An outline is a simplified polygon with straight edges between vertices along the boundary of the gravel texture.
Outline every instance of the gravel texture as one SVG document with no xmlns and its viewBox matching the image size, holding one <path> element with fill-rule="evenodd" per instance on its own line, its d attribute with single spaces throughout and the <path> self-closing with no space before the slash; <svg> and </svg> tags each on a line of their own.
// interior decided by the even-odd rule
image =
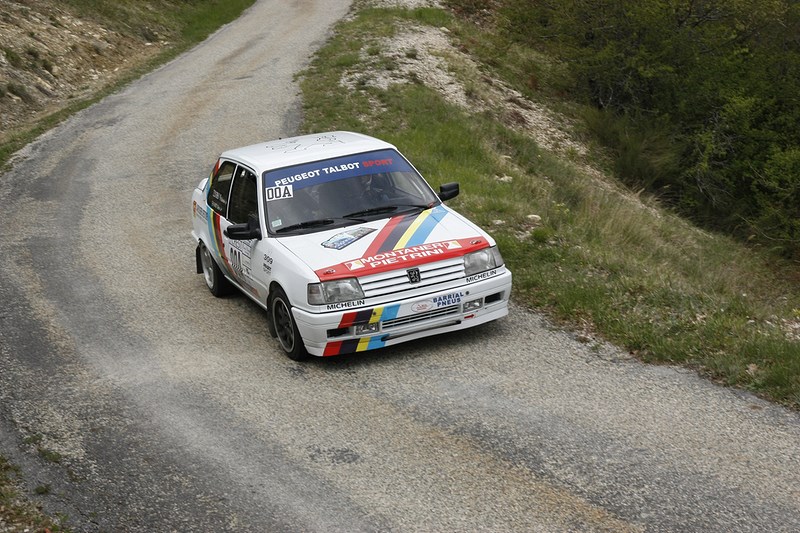
<svg viewBox="0 0 800 533">
<path fill-rule="evenodd" d="M 800 417 L 744 393 L 717 387 L 685 369 L 640 364 L 613 346 L 585 342 L 516 305 L 506 319 L 464 332 L 355 356 L 297 364 L 284 357 L 266 331 L 264 312 L 241 296 L 215 300 L 194 270 L 194 247 L 189 237 L 191 192 L 223 149 L 295 133 L 299 118 L 297 89 L 292 80 L 350 2 L 262 0 L 238 20 L 192 51 L 77 116 L 29 146 L 1 179 L 0 195 L 6 214 L 0 235 L 0 450 L 21 468 L 30 488 L 47 483 L 52 492 L 37 499 L 49 513 L 65 513 L 76 531 L 800 531 Z"/>
</svg>

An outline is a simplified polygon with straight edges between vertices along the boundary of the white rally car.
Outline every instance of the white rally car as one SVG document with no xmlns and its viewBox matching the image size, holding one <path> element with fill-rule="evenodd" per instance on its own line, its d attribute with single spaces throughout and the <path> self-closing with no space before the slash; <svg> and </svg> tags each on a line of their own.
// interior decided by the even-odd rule
<svg viewBox="0 0 800 533">
<path fill-rule="evenodd" d="M 474 326 L 507 315 L 512 276 L 490 235 L 442 203 L 460 193 L 457 183 L 442 184 L 438 196 L 394 146 L 374 138 L 347 132 L 332 132 L 284 139 L 226 151 L 219 158 L 210 177 L 203 180 L 193 192 L 193 232 L 198 273 L 202 273 L 211 292 L 218 297 L 236 287 L 268 311 L 268 329 L 289 357 L 298 361 L 308 355 L 329 356 L 379 348 L 430 335 Z"/>
</svg>

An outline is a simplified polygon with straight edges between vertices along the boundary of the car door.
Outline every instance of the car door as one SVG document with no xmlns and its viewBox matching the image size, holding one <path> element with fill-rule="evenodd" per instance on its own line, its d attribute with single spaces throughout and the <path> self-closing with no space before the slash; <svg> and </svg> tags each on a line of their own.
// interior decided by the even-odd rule
<svg viewBox="0 0 800 533">
<path fill-rule="evenodd" d="M 252 220 L 259 221 L 257 179 L 255 173 L 241 164 L 234 170 L 227 209 L 227 215 L 223 228 L 221 224 L 223 246 L 235 280 L 240 285 L 260 302 L 264 302 L 266 298 L 267 286 L 263 275 L 259 275 L 262 269 L 261 261 L 255 249 L 260 239 L 241 240 L 228 238 L 224 229 L 233 224 L 246 224 Z"/>
</svg>

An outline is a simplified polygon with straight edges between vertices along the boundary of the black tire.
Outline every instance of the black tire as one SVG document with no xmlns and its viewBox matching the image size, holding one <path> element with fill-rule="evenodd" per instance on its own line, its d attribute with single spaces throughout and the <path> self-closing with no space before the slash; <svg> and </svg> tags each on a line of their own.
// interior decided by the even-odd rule
<svg viewBox="0 0 800 533">
<path fill-rule="evenodd" d="M 206 283 L 211 293 L 217 297 L 221 297 L 230 294 L 233 287 L 229 281 L 223 274 L 207 247 L 201 242 L 198 246 L 198 252 L 203 275 Z"/>
<path fill-rule="evenodd" d="M 285 354 L 291 359 L 295 361 L 301 361 L 307 359 L 309 355 L 306 350 L 291 311 L 292 307 L 288 299 L 283 290 L 279 288 L 275 288 L 270 298 L 269 313 L 269 318 L 279 343 Z"/>
</svg>

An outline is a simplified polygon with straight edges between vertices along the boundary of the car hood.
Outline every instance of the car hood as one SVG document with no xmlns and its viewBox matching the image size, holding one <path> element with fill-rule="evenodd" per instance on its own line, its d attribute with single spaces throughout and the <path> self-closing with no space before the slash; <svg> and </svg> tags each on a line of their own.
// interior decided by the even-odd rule
<svg viewBox="0 0 800 533">
<path fill-rule="evenodd" d="M 309 234 L 279 238 L 280 242 L 310 268 L 322 281 L 372 274 L 402 268 L 407 269 L 422 264 L 459 256 L 495 244 L 486 233 L 456 212 L 442 205 L 431 209 Z"/>
</svg>

